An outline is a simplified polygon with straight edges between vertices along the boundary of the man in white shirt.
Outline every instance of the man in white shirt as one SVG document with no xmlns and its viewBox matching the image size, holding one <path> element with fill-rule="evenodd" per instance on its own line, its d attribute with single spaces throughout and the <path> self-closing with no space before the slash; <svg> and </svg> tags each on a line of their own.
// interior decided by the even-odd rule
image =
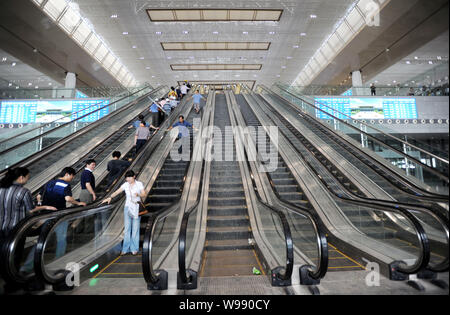
<svg viewBox="0 0 450 315">
<path fill-rule="evenodd" d="M 189 89 L 184 82 L 183 84 L 180 89 L 181 89 L 182 97 L 183 99 L 187 94 Z"/>
</svg>

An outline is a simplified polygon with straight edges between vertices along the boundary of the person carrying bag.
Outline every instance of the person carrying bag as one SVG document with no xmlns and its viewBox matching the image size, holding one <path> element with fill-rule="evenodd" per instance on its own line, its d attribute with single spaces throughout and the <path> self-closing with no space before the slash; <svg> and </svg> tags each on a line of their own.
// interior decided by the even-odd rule
<svg viewBox="0 0 450 315">
<path fill-rule="evenodd" d="M 126 194 L 126 200 L 124 210 L 124 237 L 121 255 L 125 255 L 130 252 L 135 256 L 139 251 L 140 223 L 140 206 L 142 203 L 141 198 L 145 198 L 147 195 L 142 182 L 136 180 L 136 175 L 133 171 L 129 171 L 125 174 L 126 182 L 121 187 L 108 198 L 105 199 L 101 202 L 110 204 L 113 198 L 123 192 Z"/>
</svg>

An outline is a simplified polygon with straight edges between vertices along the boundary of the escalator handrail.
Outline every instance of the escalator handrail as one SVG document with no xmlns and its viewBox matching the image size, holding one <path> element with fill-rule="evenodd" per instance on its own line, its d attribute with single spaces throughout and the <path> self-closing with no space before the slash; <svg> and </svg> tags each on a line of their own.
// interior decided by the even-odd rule
<svg viewBox="0 0 450 315">
<path fill-rule="evenodd" d="M 311 211 L 307 208 L 284 202 L 274 187 L 270 174 L 266 172 L 273 191 L 279 202 L 289 211 L 307 218 L 311 223 L 314 228 L 319 256 L 318 259 L 318 265 L 315 272 L 310 269 L 308 272 L 309 277 L 315 280 L 323 279 L 327 272 L 329 259 L 328 250 L 328 244 L 326 234 L 319 223 L 320 222 Z M 289 273 L 289 277 L 292 275 L 294 263 L 294 252 L 292 236 L 288 222 L 284 213 L 280 210 L 264 202 L 260 194 L 255 181 L 255 176 L 252 174 L 251 178 L 254 191 L 259 202 L 279 216 L 282 224 L 285 237 L 287 263 L 285 268 L 286 272 L 286 277 Z M 248 156 L 247 150 L 244 150 L 244 154 L 248 169 L 251 174 L 253 173 Z"/>
<path fill-rule="evenodd" d="M 180 200 L 176 201 L 176 202 L 164 209 L 158 214 L 150 218 L 145 231 L 143 243 L 143 248 L 142 263 L 144 278 L 147 283 L 158 284 L 159 279 L 153 267 L 152 253 L 154 240 L 153 240 L 155 233 L 154 233 L 157 223 L 175 211 L 179 210 L 179 206 Z M 204 164 L 205 161 L 203 161 L 201 174 L 200 176 L 201 180 L 199 186 L 200 187 L 199 192 L 201 191 L 202 183 L 203 180 Z M 197 200 L 194 206 L 189 209 L 188 212 L 192 211 L 198 204 L 199 194 Z M 186 212 L 183 217 L 180 229 L 180 235 L 184 223 Z M 184 177 L 184 181 L 186 181 L 189 168 L 188 166 Z M 181 190 L 181 194 L 182 196 L 185 187 L 184 183 Z M 179 268 L 181 277 L 186 274 L 181 272 Z M 193 151 L 191 151 L 191 161 L 193 156 Z M 180 239 L 179 244 L 182 243 Z M 185 238 L 184 243 L 185 245 Z"/>
<path fill-rule="evenodd" d="M 130 122 L 133 122 L 135 118 L 133 118 L 133 119 L 123 125 L 117 131 L 123 130 L 124 132 L 122 135 L 126 133 L 128 129 L 127 127 L 129 126 Z M 101 146 L 104 143 L 110 140 L 110 138 L 116 135 L 117 134 L 114 134 L 109 137 L 105 138 L 100 142 L 95 146 L 97 147 Z M 80 161 L 84 161 L 89 156 L 91 156 L 91 151 L 85 154 L 81 159 L 80 157 Z M 75 165 L 79 163 L 76 163 L 71 167 L 75 168 L 76 174 L 79 174 L 83 169 L 84 171 L 84 167 L 81 167 L 83 168 L 76 170 Z M 106 145 L 101 151 L 97 152 L 97 156 L 109 149 Z M 140 115 L 144 115 L 147 111 L 148 113 L 148 109 L 146 109 L 134 117 L 138 117 Z M 149 141 L 151 140 L 156 133 L 157 132 L 154 132 L 149 139 Z M 40 189 L 36 189 L 32 194 L 36 194 Z M 117 180 L 116 180 L 112 183 L 115 184 Z M 95 156 L 91 158 L 95 159 Z"/>
<path fill-rule="evenodd" d="M 106 116 L 99 120 L 80 129 L 66 137 L 62 138 L 44 149 L 31 155 L 11 166 L 8 168 L 13 168 L 24 164 L 24 162 L 29 160 L 38 157 L 44 153 L 46 154 L 53 151 L 61 145 L 67 142 L 67 139 L 72 140 L 74 136 L 83 134 L 86 130 L 90 130 L 98 125 L 102 124 L 105 121 L 103 121 L 115 116 L 130 108 L 136 101 L 133 101 L 118 110 Z M 60 129 L 76 121 L 84 118 L 94 113 L 112 105 L 118 102 L 142 91 L 140 90 L 115 102 L 100 108 L 92 112 L 61 125 L 43 133 L 11 147 L 1 152 L 1 154 L 5 154 L 18 148 L 26 144 L 41 138 L 50 133 L 52 133 L 56 130 Z M 143 99 L 149 95 L 157 92 L 163 88 L 163 85 L 157 88 L 150 91 L 146 94 L 140 97 L 139 99 Z M 4 175 L 8 169 L 0 171 L 0 176 Z"/>
<path fill-rule="evenodd" d="M 333 189 L 333 193 L 338 197 L 349 202 L 359 201 L 363 203 L 368 203 L 372 206 L 382 207 L 379 210 L 384 210 L 384 207 L 389 207 L 397 209 L 401 209 L 405 212 L 411 213 L 407 206 L 414 208 L 414 210 L 430 216 L 439 224 L 444 232 L 447 246 L 450 244 L 449 237 L 449 221 L 442 213 L 433 209 L 423 206 L 415 204 L 412 205 L 395 201 L 384 200 L 360 196 L 355 194 L 347 187 L 340 182 L 337 175 L 332 172 L 328 172 L 331 176 L 335 178 L 337 183 L 342 190 L 347 191 L 345 192 L 353 198 L 346 198 L 336 193 Z M 443 272 L 449 270 L 449 257 L 448 254 L 441 263 L 434 265 L 429 265 L 427 269 L 437 272 Z M 287 136 L 286 138 L 300 155 L 306 161 L 303 155 Z M 331 191 L 332 189 L 322 177 L 318 176 L 327 189 Z M 325 166 L 324 162 L 314 157 L 321 164 Z M 281 116 L 276 113 L 272 110 L 275 115 Z M 312 168 L 309 162 L 306 163 Z M 358 205 L 364 205 L 359 202 Z M 305 149 L 310 151 L 306 146 Z M 316 175 L 320 175 L 317 172 Z"/>
<path fill-rule="evenodd" d="M 190 216 L 198 206 L 200 202 L 200 198 L 203 190 L 203 186 L 204 174 L 206 163 L 206 159 L 203 159 L 202 164 L 199 187 L 197 194 L 196 200 L 193 206 L 192 206 L 184 213 L 181 224 L 178 239 L 178 262 L 179 272 L 180 278 L 182 283 L 186 284 L 192 281 L 191 275 L 187 275 L 186 260 L 186 249 L 187 231 L 188 223 Z M 210 119 L 213 114 L 214 113 L 210 113 Z M 215 92 L 209 92 L 214 95 L 215 95 Z"/>
<path fill-rule="evenodd" d="M 26 218 L 20 222 L 11 232 L 4 245 L 1 249 L 1 260 L 4 266 L 6 276 L 14 282 L 24 283 L 27 279 L 21 277 L 19 273 L 15 270 L 13 254 L 15 253 L 15 247 L 20 239 L 26 231 L 21 231 L 26 227 L 28 228 L 40 221 L 54 219 L 58 220 L 65 216 L 90 210 L 101 206 L 100 201 L 98 201 L 93 204 L 86 207 L 73 207 L 55 212 L 47 213 L 41 212 Z M 148 148 L 153 147 L 150 154 L 161 144 L 164 137 L 163 135 L 158 141 L 155 137 L 163 132 L 157 131 L 145 145 L 128 169 L 124 171 L 121 177 L 115 181 L 107 196 L 112 194 L 124 178 L 126 171 L 132 169 L 146 152 Z M 163 126 L 169 125 L 168 120 L 166 120 L 162 125 L 160 130 L 163 130 Z M 155 138 L 156 144 L 150 141 Z M 112 202 L 111 205 L 115 204 L 120 201 Z M 176 108 L 182 108 L 181 104 Z"/>
<path fill-rule="evenodd" d="M 449 164 L 449 160 L 447 160 L 423 149 L 412 144 L 406 141 L 384 132 L 362 121 L 357 122 L 388 137 L 402 143 L 419 151 L 425 154 L 435 158 L 446 164 Z M 301 100 L 307 104 L 315 109 L 320 111 L 340 121 L 345 122 L 331 114 L 327 113 L 319 108 L 310 103 L 302 98 L 301 96 L 297 95 L 283 87 L 278 84 L 275 85 L 285 92 L 296 98 Z M 349 117 L 352 121 L 353 119 L 344 113 L 340 112 L 337 110 L 331 108 L 325 104 L 320 104 L 344 116 Z M 270 89 L 263 85 L 259 85 L 264 89 L 270 91 Z M 388 146 L 388 144 L 384 144 Z M 358 130 L 360 129 L 355 128 Z"/>
<path fill-rule="evenodd" d="M 330 113 L 328 113 L 321 109 L 316 107 L 313 105 L 301 99 L 305 104 L 314 108 L 314 109 L 322 112 L 336 120 L 355 130 L 359 133 L 361 133 L 381 145 L 412 161 L 440 178 L 448 183 L 449 181 L 449 177 L 433 168 L 425 164 L 413 157 L 387 144 L 382 141 L 347 122 L 337 117 Z M 281 96 L 264 86 L 260 86 L 265 90 L 286 101 L 295 109 L 300 112 L 299 108 L 292 106 L 290 102 Z M 440 160 L 442 159 L 422 149 L 421 148 L 421 152 L 427 154 Z M 288 93 L 292 95 L 288 90 L 284 92 Z M 392 138 L 396 138 L 388 134 Z M 298 98 L 297 96 L 293 95 L 293 96 Z M 407 144 L 409 146 L 413 145 Z"/>
<path fill-rule="evenodd" d="M 46 273 L 43 264 L 43 258 L 45 246 L 51 233 L 58 224 L 60 222 L 66 220 L 70 220 L 71 217 L 77 216 L 82 216 L 93 208 L 82 208 L 78 211 L 66 214 L 54 219 L 55 223 L 48 223 L 48 227 L 43 229 L 39 238 L 35 253 L 35 270 L 35 274 L 41 277 L 40 279 L 47 281 L 48 283 L 55 284 L 59 282 L 64 276 L 62 273 L 60 277 L 52 277 Z M 130 170 L 142 161 L 141 169 L 137 174 L 141 173 L 142 169 L 145 165 L 146 159 L 143 158 L 144 154 L 149 156 L 161 145 L 162 141 L 165 137 L 163 135 L 156 144 L 153 144 L 148 141 L 141 150 L 141 151 L 127 170 Z M 118 179 L 105 197 L 106 198 L 114 193 L 124 180 L 126 171 L 124 171 L 119 179 Z M 152 138 L 160 133 L 164 133 L 164 129 L 171 124 L 168 119 L 163 124 L 158 132 L 154 134 Z M 122 195 L 120 198 L 110 204 L 117 206 L 126 198 Z M 101 201 L 97 201 L 93 206 L 99 208 L 103 207 Z M 145 152 L 153 145 L 151 152 Z M 172 120 L 177 118 L 177 115 L 173 115 Z M 171 205 L 165 209 L 161 210 L 162 211 L 172 207 Z M 184 104 L 177 107 L 182 108 Z M 187 174 L 188 167 L 187 166 L 186 172 Z"/>
<path fill-rule="evenodd" d="M 431 201 L 448 201 L 449 196 L 426 191 L 408 180 L 404 178 L 402 178 L 405 185 L 412 187 L 421 191 L 424 195 L 420 196 L 415 195 L 415 197 L 425 199 Z M 289 104 L 293 109 L 301 113 L 301 112 L 298 108 L 294 106 L 286 99 L 274 92 L 264 87 L 267 91 L 273 94 Z M 358 148 L 354 148 L 363 154 L 367 156 L 372 160 L 385 169 L 389 170 L 389 173 L 393 171 L 389 169 L 376 160 L 375 160 L 369 156 L 365 152 Z M 348 141 L 336 134 L 340 139 L 353 147 Z M 354 127 L 358 132 L 365 133 L 365 132 Z M 350 154 L 354 155 L 351 151 Z M 331 129 L 330 132 L 334 132 Z M 397 177 L 401 177 L 398 174 Z M 407 158 L 410 159 L 409 155 Z M 380 142 L 384 145 L 386 144 Z M 365 134 L 369 136 L 371 135 Z"/>
<path fill-rule="evenodd" d="M 204 172 L 206 161 L 203 159 L 199 187 L 195 204 L 185 212 L 183 216 L 182 221 L 180 228 L 179 238 L 178 253 L 179 273 L 182 283 L 187 283 L 191 282 L 191 277 L 187 275 L 186 260 L 186 247 L 187 231 L 188 223 L 190 216 L 198 206 L 201 200 L 200 199 L 202 191 Z"/>
<path fill-rule="evenodd" d="M 430 248 L 429 239 L 424 229 L 416 217 L 411 214 L 407 209 L 400 207 L 390 207 L 373 202 L 361 201 L 345 198 L 336 192 L 328 185 L 323 177 L 319 175 L 303 155 L 296 147 L 289 138 L 285 136 L 285 137 L 288 142 L 298 153 L 302 159 L 317 176 L 324 186 L 334 195 L 340 199 L 360 206 L 369 207 L 373 207 L 386 212 L 398 213 L 406 218 L 412 225 L 416 233 L 416 235 L 419 241 L 421 251 L 421 255 L 414 265 L 405 268 L 398 264 L 398 271 L 407 274 L 414 274 L 421 270 L 423 270 L 429 265 L 430 259 Z M 283 202 L 289 205 L 295 206 L 295 205 L 279 197 Z M 272 187 L 274 188 L 273 181 L 268 173 Z M 448 269 L 448 257 L 446 261 Z M 278 196 L 277 192 L 275 192 Z"/>
<path fill-rule="evenodd" d="M 47 123 L 42 123 L 46 125 L 54 123 L 58 121 L 69 117 L 89 109 L 92 107 L 97 106 L 103 103 L 109 99 L 104 99 L 106 100 L 102 100 L 95 104 L 91 105 L 84 109 L 82 109 L 76 112 L 71 113 L 70 115 L 59 118 Z M 21 133 L 15 135 L 11 138 L 7 138 L 2 140 L 0 140 L 0 145 L 5 142 L 9 141 L 12 139 L 19 137 L 36 130 L 40 129 L 43 126 L 38 126 L 40 127 L 35 127 L 31 129 L 25 131 Z M 145 89 L 145 88 L 149 88 L 153 89 L 154 88 L 149 85 L 144 88 L 143 89 L 127 96 L 125 97 L 128 97 L 136 93 L 138 93 Z M 94 113 L 94 111 L 91 113 L 87 115 Z M 118 94 L 125 92 L 123 91 Z"/>
</svg>

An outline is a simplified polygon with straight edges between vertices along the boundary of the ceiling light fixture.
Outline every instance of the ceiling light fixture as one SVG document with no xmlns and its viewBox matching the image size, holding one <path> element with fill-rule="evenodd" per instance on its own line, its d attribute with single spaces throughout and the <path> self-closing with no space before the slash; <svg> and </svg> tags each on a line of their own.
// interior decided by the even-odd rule
<svg viewBox="0 0 450 315">
<path fill-rule="evenodd" d="M 113 14 L 112 16 L 111 14 L 111 18 L 116 19 L 114 18 L 118 18 L 118 15 L 117 14 Z"/>
<path fill-rule="evenodd" d="M 248 35 L 249 34 L 248 31 L 243 31 L 244 36 L 245 35 Z"/>
<path fill-rule="evenodd" d="M 12 65 L 12 67 L 16 66 L 16 62 L 14 62 L 10 65 Z"/>
<path fill-rule="evenodd" d="M 163 33 L 159 31 L 156 32 L 157 35 L 161 35 Z"/>
<path fill-rule="evenodd" d="M 312 19 L 316 19 L 317 17 L 317 15 L 311 14 L 310 17 Z"/>
<path fill-rule="evenodd" d="M 300 36 L 304 37 L 305 35 L 306 37 L 306 33 L 300 33 Z"/>
<path fill-rule="evenodd" d="M 121 33 L 124 35 L 128 35 L 130 33 L 126 32 Z"/>
</svg>

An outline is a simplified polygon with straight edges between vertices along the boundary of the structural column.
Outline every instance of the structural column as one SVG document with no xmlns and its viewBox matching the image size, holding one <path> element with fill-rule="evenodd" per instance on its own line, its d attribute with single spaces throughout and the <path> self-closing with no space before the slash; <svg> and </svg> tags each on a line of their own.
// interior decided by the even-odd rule
<svg viewBox="0 0 450 315">
<path fill-rule="evenodd" d="M 67 98 L 73 98 L 75 97 L 76 81 L 76 74 L 71 72 L 68 72 L 66 76 L 65 85 L 65 89 L 67 90 L 63 92 L 64 97 Z"/>
<path fill-rule="evenodd" d="M 353 71 L 352 74 L 352 79 L 353 95 L 355 95 L 360 96 L 364 94 L 364 91 L 362 87 L 363 86 L 362 77 L 361 71 L 357 70 L 359 71 Z"/>
</svg>

